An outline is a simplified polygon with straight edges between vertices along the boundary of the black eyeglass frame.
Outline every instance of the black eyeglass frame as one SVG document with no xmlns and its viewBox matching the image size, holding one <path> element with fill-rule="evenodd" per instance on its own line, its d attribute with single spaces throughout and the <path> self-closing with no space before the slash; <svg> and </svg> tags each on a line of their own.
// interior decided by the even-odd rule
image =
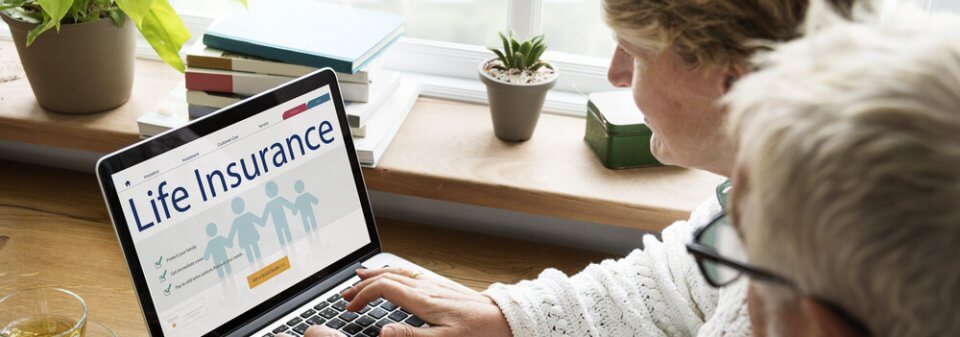
<svg viewBox="0 0 960 337">
<path fill-rule="evenodd" d="M 747 274 L 749 278 L 780 284 L 792 288 L 797 289 L 796 284 L 785 278 L 759 268 L 738 262 L 720 255 L 711 247 L 700 243 L 702 237 L 707 230 L 725 220 L 727 216 L 726 212 L 722 212 L 704 226 L 694 232 L 693 241 L 686 245 L 688 252 L 693 255 L 701 272 L 708 283 L 715 287 L 720 288 L 726 286 L 740 278 L 743 274 Z M 726 282 L 722 283 L 711 278 L 703 261 L 704 259 L 716 262 L 741 272 L 738 276 Z"/>
<path fill-rule="evenodd" d="M 702 275 L 711 286 L 718 288 L 724 287 L 734 282 L 744 275 L 756 280 L 774 283 L 790 288 L 797 292 L 803 294 L 796 284 L 788 279 L 768 271 L 721 256 L 711 247 L 700 243 L 701 238 L 707 230 L 726 219 L 728 213 L 724 211 L 719 214 L 706 225 L 696 230 L 693 236 L 693 240 L 686 245 L 688 252 L 693 255 Z M 863 336 L 869 336 L 873 335 L 861 321 L 836 304 L 816 296 L 812 297 L 826 306 L 837 315 L 847 322 Z M 724 283 L 711 279 L 705 265 L 704 260 L 710 260 L 739 271 L 739 275 Z"/>
</svg>

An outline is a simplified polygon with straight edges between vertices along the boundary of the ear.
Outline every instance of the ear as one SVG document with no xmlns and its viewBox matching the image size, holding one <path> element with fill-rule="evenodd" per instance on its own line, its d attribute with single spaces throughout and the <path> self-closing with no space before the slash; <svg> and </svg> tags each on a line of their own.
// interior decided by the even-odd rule
<svg viewBox="0 0 960 337">
<path fill-rule="evenodd" d="M 720 95 L 726 94 L 732 87 L 739 78 L 743 76 L 747 73 L 746 68 L 742 66 L 734 66 L 733 69 L 726 71 L 722 73 L 722 81 L 719 90 Z"/>
<path fill-rule="evenodd" d="M 812 336 L 825 337 L 845 337 L 862 336 L 864 337 L 869 336 L 847 318 L 843 316 L 821 301 L 808 296 L 801 298 L 800 307 L 800 311 L 808 325 Z"/>
</svg>

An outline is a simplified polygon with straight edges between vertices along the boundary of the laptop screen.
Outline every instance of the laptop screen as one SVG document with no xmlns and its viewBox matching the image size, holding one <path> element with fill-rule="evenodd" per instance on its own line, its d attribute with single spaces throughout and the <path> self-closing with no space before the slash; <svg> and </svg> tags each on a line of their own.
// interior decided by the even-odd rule
<svg viewBox="0 0 960 337">
<path fill-rule="evenodd" d="M 341 128 L 329 85 L 324 86 L 181 145 L 115 173 L 111 177 L 145 282 L 164 336 L 200 336 L 209 332 L 367 245 L 373 240 L 368 228 Z"/>
</svg>

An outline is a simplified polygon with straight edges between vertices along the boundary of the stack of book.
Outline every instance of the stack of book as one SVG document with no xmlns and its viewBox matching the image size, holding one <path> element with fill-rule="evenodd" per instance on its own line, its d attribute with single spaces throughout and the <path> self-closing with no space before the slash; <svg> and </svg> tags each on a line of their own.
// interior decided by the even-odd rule
<svg viewBox="0 0 960 337">
<path fill-rule="evenodd" d="M 383 69 L 382 54 L 403 35 L 403 18 L 395 15 L 310 0 L 273 0 L 255 3 L 250 9 L 212 24 L 200 41 L 187 51 L 187 65 L 184 84 L 176 89 L 153 111 L 140 119 L 141 136 L 151 136 L 191 119 L 196 119 L 327 66 L 336 72 L 350 127 L 361 162 L 368 165 L 375 165 L 419 95 L 419 85 L 395 72 Z"/>
</svg>

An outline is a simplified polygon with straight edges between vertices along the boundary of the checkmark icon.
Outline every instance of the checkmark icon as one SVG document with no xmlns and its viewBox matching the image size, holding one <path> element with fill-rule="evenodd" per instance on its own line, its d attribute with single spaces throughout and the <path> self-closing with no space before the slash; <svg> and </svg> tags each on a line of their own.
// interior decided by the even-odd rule
<svg viewBox="0 0 960 337">
<path fill-rule="evenodd" d="M 154 264 L 156 269 L 160 269 L 162 266 L 163 257 L 161 256 Z"/>
<path fill-rule="evenodd" d="M 172 288 L 172 284 L 169 284 L 163 291 L 165 296 L 169 296 L 171 293 Z"/>
<path fill-rule="evenodd" d="M 169 271 L 165 270 L 164 271 L 160 276 L 159 278 L 161 282 L 165 282 L 166 281 L 166 277 Z"/>
</svg>

